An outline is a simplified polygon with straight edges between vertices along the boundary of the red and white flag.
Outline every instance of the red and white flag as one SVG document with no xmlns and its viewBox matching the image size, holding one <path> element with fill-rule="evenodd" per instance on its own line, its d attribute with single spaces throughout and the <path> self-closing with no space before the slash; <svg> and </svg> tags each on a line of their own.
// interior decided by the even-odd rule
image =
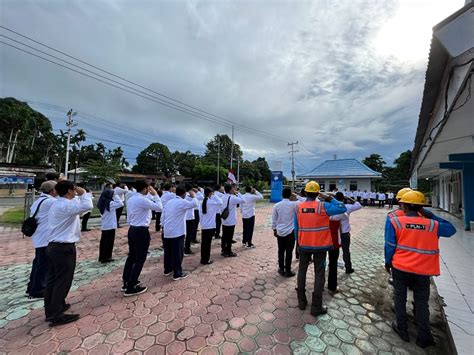
<svg viewBox="0 0 474 355">
<path fill-rule="evenodd" d="M 232 169 L 228 169 L 228 182 L 235 183 L 237 183 L 237 181 L 234 174 L 234 170 Z"/>
</svg>

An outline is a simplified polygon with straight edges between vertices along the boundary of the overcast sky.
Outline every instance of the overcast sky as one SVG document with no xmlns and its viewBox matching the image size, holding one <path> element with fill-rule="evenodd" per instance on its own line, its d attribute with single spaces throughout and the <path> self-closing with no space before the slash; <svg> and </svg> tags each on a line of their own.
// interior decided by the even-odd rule
<svg viewBox="0 0 474 355">
<path fill-rule="evenodd" d="M 285 173 L 290 170 L 287 142 L 299 140 L 296 171 L 303 173 L 336 154 L 340 158 L 363 158 L 371 153 L 380 153 L 389 164 L 403 151 L 412 148 L 421 101 L 432 27 L 463 6 L 464 0 L 348 1 L 325 0 L 313 1 L 118 1 L 0 0 L 0 24 L 151 89 L 242 125 L 283 138 L 282 140 L 235 129 L 235 141 L 241 145 L 247 159 L 264 156 L 270 161 L 283 161 Z M 130 145 L 124 148 L 127 158 L 133 158 L 153 140 L 168 144 L 171 150 L 187 150 L 202 154 L 206 142 L 217 133 L 231 134 L 230 128 L 193 117 L 91 79 L 0 44 L 0 95 L 66 107 L 97 116 L 94 120 L 78 117 L 79 126 L 92 136 Z M 65 129 L 64 113 L 36 107 L 51 119 L 55 129 Z M 35 47 L 41 47 L 1 28 L 1 34 Z M 1 36 L 2 41 L 27 49 Z M 118 144 L 103 141 L 110 149 Z"/>
</svg>

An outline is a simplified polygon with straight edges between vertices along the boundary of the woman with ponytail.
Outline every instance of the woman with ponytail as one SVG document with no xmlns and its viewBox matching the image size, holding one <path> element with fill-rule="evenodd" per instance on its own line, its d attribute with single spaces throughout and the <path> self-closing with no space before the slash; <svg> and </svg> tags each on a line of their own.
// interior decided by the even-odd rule
<svg viewBox="0 0 474 355">
<path fill-rule="evenodd" d="M 97 206 L 101 215 L 101 231 L 102 233 L 100 242 L 99 257 L 99 262 L 104 263 L 113 261 L 112 254 L 115 237 L 115 233 L 117 226 L 116 210 L 124 206 L 124 204 L 120 198 L 120 197 L 114 194 L 114 190 L 106 188 L 103 191 L 99 199 Z"/>
<path fill-rule="evenodd" d="M 205 265 L 214 263 L 210 257 L 211 245 L 212 239 L 215 234 L 216 230 L 216 216 L 220 211 L 222 200 L 214 194 L 211 188 L 206 187 L 204 190 L 204 199 L 200 207 L 200 217 L 202 233 L 201 240 L 201 264 Z"/>
</svg>

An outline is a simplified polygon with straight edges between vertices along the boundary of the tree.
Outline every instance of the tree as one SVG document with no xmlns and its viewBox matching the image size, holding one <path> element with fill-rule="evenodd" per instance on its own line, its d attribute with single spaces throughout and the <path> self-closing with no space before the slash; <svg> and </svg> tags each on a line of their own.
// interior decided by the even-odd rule
<svg viewBox="0 0 474 355">
<path fill-rule="evenodd" d="M 86 172 L 83 173 L 84 180 L 89 182 L 94 181 L 100 184 L 104 183 L 112 179 L 112 180 L 117 181 L 120 173 L 122 169 L 119 161 L 108 159 L 103 161 L 93 160 L 88 161 L 85 165 Z"/>
<path fill-rule="evenodd" d="M 167 146 L 160 143 L 152 143 L 145 149 L 138 154 L 137 159 L 137 164 L 133 166 L 132 171 L 145 174 L 162 174 L 168 177 L 175 172 L 172 159 L 171 154 Z"/>
<path fill-rule="evenodd" d="M 183 176 L 188 177 L 192 177 L 194 174 L 195 165 L 200 162 L 201 156 L 191 153 L 188 149 L 188 151 L 184 152 L 175 151 L 172 155 L 173 167 L 174 172 L 178 173 Z"/>
<path fill-rule="evenodd" d="M 231 138 L 227 135 L 217 135 L 209 141 L 206 145 L 206 150 L 203 158 L 206 164 L 213 164 L 217 166 L 218 154 L 218 149 L 220 156 L 220 165 L 226 168 L 230 167 L 230 160 L 232 149 L 232 142 Z M 234 167 L 237 168 L 237 159 L 242 160 L 242 151 L 239 145 L 235 143 L 234 145 L 233 156 L 235 160 Z"/>
<path fill-rule="evenodd" d="M 384 169 L 386 163 L 383 159 L 379 154 L 371 154 L 371 155 L 365 158 L 362 162 L 363 163 L 373 170 L 381 173 L 385 170 Z"/>
<path fill-rule="evenodd" d="M 264 157 L 260 157 L 255 160 L 252 163 L 255 167 L 259 173 L 259 175 L 260 175 L 258 180 L 263 181 L 270 182 L 271 178 L 271 171 L 267 162 L 265 158 Z"/>
</svg>

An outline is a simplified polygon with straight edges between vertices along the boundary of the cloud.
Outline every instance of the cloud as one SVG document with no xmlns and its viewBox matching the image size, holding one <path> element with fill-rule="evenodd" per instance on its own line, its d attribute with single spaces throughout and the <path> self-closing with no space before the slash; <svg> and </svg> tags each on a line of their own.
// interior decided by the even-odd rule
<svg viewBox="0 0 474 355">
<path fill-rule="evenodd" d="M 271 160 L 282 160 L 289 171 L 287 141 L 302 141 L 298 160 L 310 169 L 322 160 L 333 156 L 362 158 L 373 152 L 382 154 L 389 161 L 412 146 L 422 94 L 431 27 L 462 5 L 462 1 L 401 1 L 277 1 L 273 2 L 175 1 L 53 1 L 44 2 L 3 0 L 2 5 L 2 24 L 143 85 L 242 125 L 283 137 L 283 141 L 238 130 L 234 135 L 249 160 L 262 155 Z M 230 128 L 210 123 L 80 76 L 0 45 L 2 79 L 0 94 L 69 107 L 104 118 L 114 129 L 86 120 L 80 122 L 90 134 L 119 142 L 126 141 L 143 147 L 155 140 L 168 144 L 174 149 L 202 152 L 206 141 L 217 133 L 230 134 Z M 417 34 L 412 43 L 406 31 L 402 31 L 406 48 L 395 36 L 402 25 Z M 61 129 L 61 113 L 42 110 L 47 115 L 56 117 L 53 124 Z M 139 148 L 124 148 L 128 157 L 135 157 Z M 409 55 L 415 44 L 418 50 Z M 390 50 L 392 41 L 397 51 Z M 415 31 L 422 25 L 421 35 Z"/>
</svg>

